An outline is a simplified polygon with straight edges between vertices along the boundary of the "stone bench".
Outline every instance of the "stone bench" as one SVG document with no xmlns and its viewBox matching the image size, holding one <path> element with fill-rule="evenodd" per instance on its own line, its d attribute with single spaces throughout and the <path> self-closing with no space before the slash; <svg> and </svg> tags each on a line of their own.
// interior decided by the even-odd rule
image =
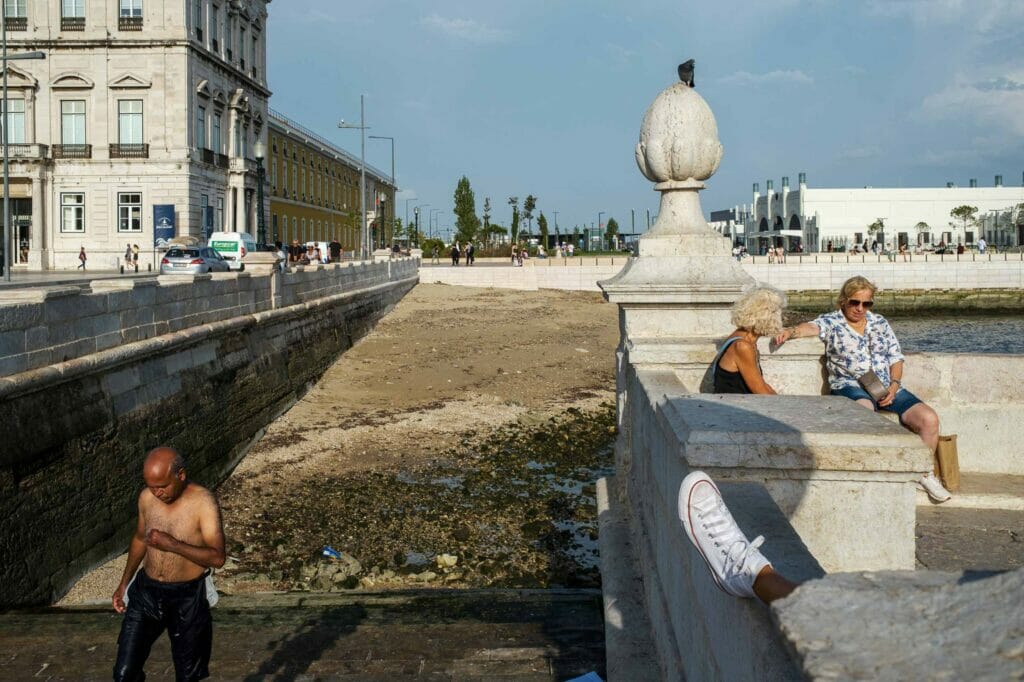
<svg viewBox="0 0 1024 682">
<path fill-rule="evenodd" d="M 654 467 L 642 475 L 648 485 L 658 486 L 665 500 L 672 500 L 682 478 L 691 470 L 699 469 L 720 480 L 762 482 L 813 554 L 827 571 L 913 569 L 915 565 L 915 481 L 933 465 L 931 455 L 916 435 L 846 399 L 829 396 L 764 396 L 689 394 L 673 371 L 637 370 L 637 379 L 647 396 L 634 412 L 633 431 L 640 428 L 646 453 L 637 452 L 638 443 L 633 443 L 632 466 L 636 476 L 640 467 Z"/>
</svg>

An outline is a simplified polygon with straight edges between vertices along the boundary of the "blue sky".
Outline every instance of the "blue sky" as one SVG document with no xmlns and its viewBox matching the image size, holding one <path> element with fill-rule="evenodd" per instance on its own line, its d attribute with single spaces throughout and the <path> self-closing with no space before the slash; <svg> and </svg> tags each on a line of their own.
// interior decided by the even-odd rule
<svg viewBox="0 0 1024 682">
<path fill-rule="evenodd" d="M 277 0 L 270 5 L 268 56 L 272 106 L 358 155 L 358 131 L 336 129 L 337 119 L 358 120 L 360 94 L 364 92 L 370 134 L 395 136 L 400 217 L 407 197 L 443 210 L 440 225 L 453 225 L 452 194 L 461 174 L 470 177 L 480 214 L 485 196 L 491 198 L 493 222 L 509 223 L 508 196 L 534 194 L 553 227 L 555 210 L 562 231 L 613 215 L 627 232 L 633 207 L 640 227 L 657 209 L 657 195 L 636 168 L 633 153 L 644 111 L 659 91 L 676 80 L 675 65 L 689 57 L 697 59 L 696 88 L 713 108 L 726 154 L 701 197 L 705 212 L 750 201 L 751 184 L 806 173 L 811 187 L 966 185 L 971 177 L 988 186 L 999 173 L 1008 185 L 1021 183 L 1024 159 L 1024 0 L 793 0 L 755 1 L 631 0 L 407 1 Z M 391 167 L 388 142 L 367 140 L 367 161 L 386 171 Z"/>
</svg>

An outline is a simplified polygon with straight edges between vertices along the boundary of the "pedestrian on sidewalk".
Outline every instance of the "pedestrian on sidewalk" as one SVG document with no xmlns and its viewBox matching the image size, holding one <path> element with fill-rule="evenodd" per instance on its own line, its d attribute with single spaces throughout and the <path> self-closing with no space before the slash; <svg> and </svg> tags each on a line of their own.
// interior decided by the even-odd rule
<svg viewBox="0 0 1024 682">
<path fill-rule="evenodd" d="M 138 272 L 138 266 L 139 256 L 140 250 L 138 244 L 134 244 L 132 247 L 132 260 L 134 269 Z"/>
<path fill-rule="evenodd" d="M 224 566 L 225 544 L 218 503 L 212 492 L 188 480 L 185 459 L 173 448 L 161 446 L 149 452 L 143 466 L 144 488 L 139 495 L 137 524 L 128 548 L 128 557 L 121 581 L 112 597 L 113 610 L 123 615 L 113 676 L 114 681 L 133 681 L 145 679 L 144 666 L 153 643 L 167 630 L 177 680 L 199 680 L 210 676 L 208 668 L 212 646 L 212 622 L 209 606 L 217 600 L 208 569 Z"/>
<path fill-rule="evenodd" d="M 474 261 L 475 248 L 472 242 L 469 242 L 466 247 L 465 256 L 466 266 L 472 266 Z"/>
<path fill-rule="evenodd" d="M 124 267 L 127 269 L 131 268 L 132 264 L 132 251 L 131 244 L 127 242 L 126 246 L 126 250 L 124 256 Z"/>
<path fill-rule="evenodd" d="M 80 262 L 79 268 L 85 270 L 86 268 L 87 255 L 83 245 L 79 251 L 78 259 Z"/>
</svg>

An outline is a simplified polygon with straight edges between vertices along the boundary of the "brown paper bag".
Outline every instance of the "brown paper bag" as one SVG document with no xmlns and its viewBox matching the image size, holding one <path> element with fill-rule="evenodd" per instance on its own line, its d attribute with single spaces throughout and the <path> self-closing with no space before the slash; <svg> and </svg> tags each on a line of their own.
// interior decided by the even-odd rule
<svg viewBox="0 0 1024 682">
<path fill-rule="evenodd" d="M 960 474 L 957 450 L 957 435 L 940 436 L 935 457 L 935 473 L 941 480 L 947 490 L 954 493 L 960 491 Z"/>
</svg>

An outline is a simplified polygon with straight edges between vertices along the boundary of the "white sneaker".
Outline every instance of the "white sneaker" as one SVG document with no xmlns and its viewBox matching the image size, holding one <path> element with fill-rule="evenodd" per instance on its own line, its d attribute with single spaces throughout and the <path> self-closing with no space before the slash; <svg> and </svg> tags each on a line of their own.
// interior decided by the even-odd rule
<svg viewBox="0 0 1024 682">
<path fill-rule="evenodd" d="M 753 584 L 760 571 L 770 564 L 757 548 L 765 541 L 761 535 L 751 543 L 739 528 L 712 480 L 702 471 L 693 471 L 682 481 L 678 496 L 678 515 L 687 534 L 704 559 L 716 582 L 724 591 L 734 596 L 754 598 Z"/>
<path fill-rule="evenodd" d="M 948 501 L 952 496 L 950 492 L 945 488 L 937 477 L 932 473 L 928 473 L 918 481 L 919 485 L 924 489 L 932 500 L 938 503 Z"/>
</svg>

